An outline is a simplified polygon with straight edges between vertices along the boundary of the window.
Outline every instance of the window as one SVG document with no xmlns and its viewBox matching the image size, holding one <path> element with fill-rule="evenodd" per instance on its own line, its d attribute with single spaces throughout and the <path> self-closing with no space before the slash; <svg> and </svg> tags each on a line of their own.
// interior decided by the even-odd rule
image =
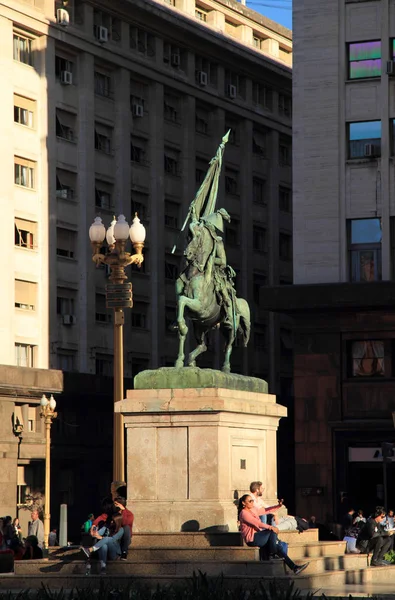
<svg viewBox="0 0 395 600">
<path fill-rule="evenodd" d="M 32 40 L 19 34 L 15 33 L 13 35 L 13 59 L 19 62 L 32 66 L 33 64 Z"/>
<path fill-rule="evenodd" d="M 131 79 L 130 84 L 131 93 L 130 100 L 130 106 L 133 116 L 141 117 L 148 113 L 148 103 L 149 89 L 147 84 L 141 81 Z"/>
<path fill-rule="evenodd" d="M 70 60 L 61 56 L 56 55 L 55 58 L 55 75 L 57 79 L 61 79 L 64 72 L 68 72 L 72 74 L 74 73 L 74 65 L 73 61 Z"/>
<path fill-rule="evenodd" d="M 227 194 L 234 195 L 238 195 L 239 191 L 238 181 L 239 177 L 239 172 L 233 169 L 227 168 L 225 170 L 225 190 Z"/>
<path fill-rule="evenodd" d="M 57 256 L 70 259 L 74 259 L 76 254 L 77 232 L 68 229 L 57 227 Z"/>
<path fill-rule="evenodd" d="M 32 311 L 36 310 L 37 287 L 37 283 L 26 281 L 19 280 L 15 280 L 15 308 Z"/>
<path fill-rule="evenodd" d="M 15 184 L 27 188 L 33 189 L 35 185 L 35 167 L 36 163 L 19 157 L 14 157 L 14 180 Z"/>
<path fill-rule="evenodd" d="M 164 93 L 164 119 L 171 122 L 176 123 L 180 123 L 181 119 L 180 118 L 180 98 L 174 95 L 168 93 Z"/>
<path fill-rule="evenodd" d="M 263 273 L 254 272 L 253 275 L 253 293 L 254 303 L 258 306 L 259 306 L 260 298 L 260 288 L 267 285 L 267 276 Z"/>
<path fill-rule="evenodd" d="M 165 200 L 165 214 L 164 218 L 166 227 L 178 229 L 179 225 L 179 218 L 180 206 L 178 203 L 167 200 Z"/>
<path fill-rule="evenodd" d="M 163 60 L 164 64 L 169 66 L 175 69 L 185 70 L 186 54 L 183 48 L 167 42 L 164 42 L 163 49 Z"/>
<path fill-rule="evenodd" d="M 143 329 L 147 329 L 148 325 L 148 316 L 149 304 L 145 302 L 141 302 L 137 301 L 138 302 L 134 302 L 133 308 L 131 312 L 131 323 L 133 328 Z"/>
<path fill-rule="evenodd" d="M 56 135 L 57 137 L 70 142 L 75 142 L 76 140 L 75 134 L 76 122 L 76 115 L 72 113 L 62 110 L 56 108 Z"/>
<path fill-rule="evenodd" d="M 74 351 L 59 349 L 57 352 L 57 369 L 64 371 L 69 371 L 71 372 L 76 370 L 76 352 Z"/>
<path fill-rule="evenodd" d="M 106 154 L 111 154 L 112 150 L 112 132 L 113 132 L 112 128 L 106 126 L 100 123 L 95 122 L 95 128 L 94 139 L 95 149 Z"/>
<path fill-rule="evenodd" d="M 224 129 L 226 133 L 230 130 L 228 143 L 234 145 L 239 144 L 240 122 L 234 118 L 232 114 L 225 114 L 225 125 Z"/>
<path fill-rule="evenodd" d="M 263 180 L 257 177 L 253 177 L 253 202 L 257 204 L 260 204 L 264 205 L 265 203 L 265 188 L 266 184 L 265 180 Z"/>
<path fill-rule="evenodd" d="M 370 41 L 368 42 L 349 43 L 348 48 L 348 75 L 349 79 L 354 79 L 374 77 L 381 77 L 381 41 Z"/>
<path fill-rule="evenodd" d="M 225 70 L 225 95 L 231 98 L 238 97 L 245 99 L 246 91 L 246 81 L 244 77 L 234 72 L 229 70 Z"/>
<path fill-rule="evenodd" d="M 130 26 L 130 48 L 136 51 L 140 54 L 147 57 L 151 58 L 155 56 L 155 37 L 148 32 L 140 28 L 134 26 Z"/>
<path fill-rule="evenodd" d="M 351 281 L 356 282 L 365 282 L 381 280 L 381 244 L 382 238 L 381 219 L 377 218 L 371 219 L 362 219 L 349 221 L 349 235 L 350 273 Z"/>
<path fill-rule="evenodd" d="M 113 17 L 109 14 L 105 12 L 95 9 L 94 14 L 93 34 L 96 39 L 100 40 L 100 36 L 102 28 L 105 28 L 107 31 L 108 39 L 116 43 L 121 42 L 121 24 L 120 20 Z"/>
<path fill-rule="evenodd" d="M 56 169 L 56 194 L 57 198 L 68 200 L 74 199 L 75 195 L 76 179 L 77 175 L 75 173 L 61 169 Z"/>
<path fill-rule="evenodd" d="M 350 159 L 377 156 L 381 156 L 381 121 L 369 121 L 365 122 L 356 122 L 348 124 L 349 135 L 348 136 L 348 156 Z"/>
<path fill-rule="evenodd" d="M 291 142 L 288 138 L 280 138 L 279 147 L 279 162 L 280 166 L 292 166 L 292 149 Z"/>
<path fill-rule="evenodd" d="M 290 189 L 282 186 L 280 186 L 279 189 L 279 205 L 280 211 L 286 212 L 289 213 L 292 211 L 292 194 Z"/>
<path fill-rule="evenodd" d="M 58 287 L 57 292 L 57 314 L 62 316 L 67 315 L 75 315 L 76 291 L 71 289 Z"/>
<path fill-rule="evenodd" d="M 165 146 L 164 163 L 164 169 L 166 174 L 174 176 L 180 176 L 180 152 L 174 148 L 166 147 Z"/>
<path fill-rule="evenodd" d="M 287 117 L 291 117 L 292 113 L 292 98 L 289 96 L 283 94 L 279 94 L 278 99 L 278 107 L 279 113 Z"/>
<path fill-rule="evenodd" d="M 197 85 L 202 86 L 209 85 L 213 87 L 217 87 L 217 81 L 218 65 L 206 58 L 195 54 L 195 80 Z"/>
<path fill-rule="evenodd" d="M 168 257 L 166 257 L 165 264 L 165 278 L 169 280 L 174 281 L 177 279 L 179 273 L 179 269 L 178 264 L 176 264 L 172 258 Z"/>
<path fill-rule="evenodd" d="M 291 234 L 281 233 L 280 231 L 279 238 L 279 253 L 280 259 L 289 261 L 292 260 L 292 238 Z"/>
<path fill-rule="evenodd" d="M 106 308 L 106 298 L 105 294 L 100 294 L 96 293 L 95 300 L 95 318 L 96 322 L 103 323 L 112 323 L 112 311 Z"/>
<path fill-rule="evenodd" d="M 165 325 L 166 333 L 169 334 L 176 334 L 177 332 L 175 325 L 177 318 L 177 311 L 176 307 L 167 305 L 165 307 Z"/>
<path fill-rule="evenodd" d="M 196 132 L 204 135 L 208 135 L 210 131 L 209 123 L 211 110 L 210 107 L 196 104 L 195 121 L 195 130 Z"/>
<path fill-rule="evenodd" d="M 21 247 L 29 249 L 33 249 L 37 246 L 36 242 L 37 230 L 37 223 L 18 218 L 15 218 L 15 245 Z"/>
<path fill-rule="evenodd" d="M 264 252 L 266 249 L 266 231 L 264 228 L 257 226 L 253 226 L 253 249 L 260 252 Z"/>
<path fill-rule="evenodd" d="M 139 138 L 131 135 L 131 161 L 146 166 L 148 163 L 146 158 L 147 141 L 143 138 Z"/>
<path fill-rule="evenodd" d="M 225 239 L 226 245 L 231 246 L 237 246 L 240 244 L 239 233 L 240 225 L 239 221 L 232 218 L 231 223 L 226 223 L 225 230 Z"/>
<path fill-rule="evenodd" d="M 149 199 L 148 194 L 132 190 L 131 195 L 131 215 L 133 216 L 137 213 L 138 217 L 143 221 L 148 219 L 149 213 L 148 206 L 149 208 Z"/>
<path fill-rule="evenodd" d="M 263 108 L 268 110 L 272 110 L 273 96 L 272 89 L 264 84 L 257 82 L 253 82 L 253 86 L 252 90 L 253 94 L 252 96 L 254 104 L 261 108 Z"/>
<path fill-rule="evenodd" d="M 133 356 L 133 354 L 129 360 L 130 365 L 131 377 L 134 379 L 135 376 L 142 371 L 143 371 L 149 368 L 149 359 L 140 357 L 141 356 Z"/>
<path fill-rule="evenodd" d="M 351 373 L 353 377 L 366 377 L 385 376 L 385 360 L 384 341 L 380 340 L 360 340 L 360 341 L 351 341 Z"/>
<path fill-rule="evenodd" d="M 96 95 L 108 98 L 110 98 L 112 94 L 111 78 L 110 76 L 97 71 L 94 71 L 94 91 Z"/>
<path fill-rule="evenodd" d="M 36 346 L 26 344 L 16 343 L 15 346 L 15 362 L 16 366 L 33 368 L 35 366 L 35 362 Z"/>
<path fill-rule="evenodd" d="M 95 371 L 97 375 L 108 376 L 113 377 L 114 371 L 114 363 L 113 356 L 106 354 L 97 354 L 95 361 Z"/>
<path fill-rule="evenodd" d="M 112 200 L 112 194 L 113 186 L 106 182 L 97 180 L 95 186 L 95 205 L 105 210 L 111 210 L 113 205 Z"/>
<path fill-rule="evenodd" d="M 254 128 L 253 132 L 252 143 L 252 148 L 253 154 L 258 156 L 262 158 L 266 156 L 266 143 L 267 131 L 260 129 Z"/>
<path fill-rule="evenodd" d="M 199 5 L 197 3 L 195 6 L 195 16 L 197 19 L 202 21 L 205 22 L 207 21 L 207 17 L 208 11 Z"/>
<path fill-rule="evenodd" d="M 32 128 L 34 127 L 34 116 L 36 108 L 35 109 L 36 105 L 35 101 L 14 94 L 14 122 L 27 127 Z"/>
</svg>

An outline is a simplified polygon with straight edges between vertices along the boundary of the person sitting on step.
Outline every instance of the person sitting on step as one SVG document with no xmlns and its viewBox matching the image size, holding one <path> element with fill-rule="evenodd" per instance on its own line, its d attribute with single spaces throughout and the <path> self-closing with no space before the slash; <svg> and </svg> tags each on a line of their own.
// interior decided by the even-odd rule
<svg viewBox="0 0 395 600">
<path fill-rule="evenodd" d="M 95 539 L 95 543 L 90 547 L 80 547 L 88 558 L 90 558 L 92 553 L 97 551 L 101 565 L 101 573 L 105 574 L 106 570 L 107 560 L 115 560 L 121 556 L 121 549 L 120 542 L 124 533 L 122 525 L 122 514 L 117 514 L 112 517 L 108 523 L 108 528 L 106 525 L 98 530 L 94 524 L 91 529 L 91 534 Z"/>
<path fill-rule="evenodd" d="M 391 564 L 384 560 L 384 556 L 391 548 L 393 544 L 393 539 L 391 535 L 385 532 L 384 527 L 386 515 L 385 507 L 377 506 L 373 514 L 362 527 L 357 539 L 356 548 L 362 553 L 373 553 L 370 565 L 373 566 L 385 566 Z"/>
<path fill-rule="evenodd" d="M 261 549 L 266 547 L 271 555 L 276 555 L 280 558 L 284 559 L 285 564 L 289 567 L 294 574 L 298 574 L 307 568 L 309 562 L 302 565 L 296 565 L 290 558 L 277 536 L 278 530 L 276 527 L 264 523 L 260 520 L 259 516 L 263 509 L 256 509 L 254 506 L 254 501 L 250 494 L 245 494 L 239 499 L 238 514 L 238 518 L 240 525 L 240 532 L 243 539 L 248 546 L 257 546 Z"/>
</svg>

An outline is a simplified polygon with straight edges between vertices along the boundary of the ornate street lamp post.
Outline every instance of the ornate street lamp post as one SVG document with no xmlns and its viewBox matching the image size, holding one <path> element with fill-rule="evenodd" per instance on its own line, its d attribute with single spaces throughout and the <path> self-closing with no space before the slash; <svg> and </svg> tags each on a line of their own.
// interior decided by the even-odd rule
<svg viewBox="0 0 395 600">
<path fill-rule="evenodd" d="M 48 540 L 50 529 L 50 456 L 51 428 L 52 422 L 57 416 L 57 412 L 55 412 L 56 406 L 56 402 L 52 394 L 49 399 L 43 394 L 40 403 L 41 408 L 40 415 L 44 420 L 45 426 L 45 441 L 46 445 L 45 456 L 45 498 L 44 521 L 44 547 L 48 549 Z"/>
<path fill-rule="evenodd" d="M 113 220 L 107 232 L 100 217 L 96 217 L 89 230 L 89 235 L 93 251 L 92 259 L 97 265 L 102 264 L 109 265 L 111 272 L 109 279 L 110 283 L 106 287 L 106 307 L 114 310 L 114 403 L 124 399 L 124 391 L 123 380 L 124 376 L 123 361 L 123 337 L 124 309 L 133 307 L 132 294 L 132 284 L 126 281 L 125 267 L 134 263 L 140 267 L 144 259 L 142 252 L 146 234 L 145 230 L 136 213 L 131 228 L 121 213 L 118 218 Z M 121 484 L 125 483 L 124 461 L 124 444 L 123 415 L 114 412 L 113 455 L 113 481 Z M 135 251 L 133 255 L 124 250 L 129 236 Z M 101 254 L 104 238 L 107 242 L 108 250 L 105 254 Z"/>
</svg>

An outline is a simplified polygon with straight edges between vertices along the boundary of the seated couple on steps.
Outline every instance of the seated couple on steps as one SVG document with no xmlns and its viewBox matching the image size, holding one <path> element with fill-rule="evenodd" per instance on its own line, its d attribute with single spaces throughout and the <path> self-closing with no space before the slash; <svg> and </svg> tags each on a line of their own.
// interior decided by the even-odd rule
<svg viewBox="0 0 395 600">
<path fill-rule="evenodd" d="M 97 552 L 101 565 L 101 572 L 105 573 L 106 570 L 107 560 L 115 560 L 119 558 L 126 561 L 129 546 L 131 542 L 131 536 L 134 518 L 134 514 L 125 507 L 126 501 L 123 497 L 117 497 L 114 501 L 110 500 L 103 503 L 103 513 L 93 521 L 90 532 L 94 542 L 90 547 L 81 547 L 89 560 L 93 552 Z"/>
<path fill-rule="evenodd" d="M 262 522 L 259 516 L 269 514 L 271 509 L 260 508 L 256 508 L 253 497 L 249 494 L 245 494 L 239 499 L 238 514 L 239 527 L 242 538 L 248 546 L 259 546 L 261 558 L 265 550 L 267 558 L 281 558 L 294 574 L 298 574 L 305 570 L 309 563 L 297 565 L 289 558 L 287 551 L 287 545 L 280 541 L 277 536 L 279 531 L 277 527 Z"/>
<path fill-rule="evenodd" d="M 258 509 L 266 508 L 265 514 L 260 515 L 260 520 L 264 523 L 273 524 L 277 527 L 279 531 L 287 531 L 296 530 L 300 533 L 310 528 L 307 520 L 297 516 L 285 515 L 280 517 L 277 513 L 278 509 L 283 506 L 283 500 L 279 501 L 278 505 L 270 507 L 266 505 L 262 497 L 264 490 L 263 485 L 261 481 L 255 481 L 250 483 L 250 492 L 253 499 L 255 508 Z"/>
</svg>

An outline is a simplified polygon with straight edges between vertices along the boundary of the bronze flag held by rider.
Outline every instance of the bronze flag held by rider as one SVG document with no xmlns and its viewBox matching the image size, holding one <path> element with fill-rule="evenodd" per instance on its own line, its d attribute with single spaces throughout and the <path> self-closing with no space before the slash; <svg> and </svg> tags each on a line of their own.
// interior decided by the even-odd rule
<svg viewBox="0 0 395 600">
<path fill-rule="evenodd" d="M 223 154 L 229 135 L 229 130 L 223 138 L 215 156 L 210 162 L 206 176 L 189 208 L 188 214 L 181 231 L 183 231 L 189 221 L 188 241 L 184 254 L 186 264 L 176 283 L 177 307 L 177 323 L 179 339 L 179 351 L 175 366 L 179 368 L 183 367 L 185 358 L 184 347 L 188 329 L 185 319 L 186 315 L 192 322 L 197 345 L 187 358 L 187 366 L 196 366 L 196 357 L 207 350 L 206 335 L 212 329 L 220 327 L 225 337 L 226 345 L 224 362 L 222 368 L 224 372 L 230 372 L 230 357 L 237 334 L 241 335 L 244 347 L 248 344 L 250 333 L 250 310 L 246 300 L 237 297 L 234 285 L 235 271 L 228 264 L 223 240 L 220 234 L 224 232 L 224 220 L 230 223 L 230 216 L 224 208 L 216 209 L 217 194 Z"/>
</svg>

